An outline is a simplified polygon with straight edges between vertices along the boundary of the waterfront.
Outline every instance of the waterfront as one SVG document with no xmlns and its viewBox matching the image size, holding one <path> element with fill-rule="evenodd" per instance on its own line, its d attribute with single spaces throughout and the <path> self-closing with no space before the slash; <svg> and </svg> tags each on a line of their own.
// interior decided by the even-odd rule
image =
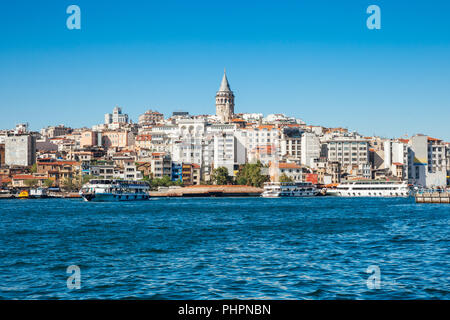
<svg viewBox="0 0 450 320">
<path fill-rule="evenodd" d="M 415 204 L 413 198 L 347 198 L 317 197 L 272 199 L 252 198 L 182 198 L 154 199 L 142 202 L 104 203 L 89 203 L 76 199 L 6 200 L 0 201 L 0 299 L 270 299 L 450 299 L 449 239 L 450 207 L 444 204 Z M 69 290 L 66 286 L 68 265 L 78 265 L 81 269 L 81 290 Z M 365 270 L 372 265 L 379 266 L 381 273 L 381 289 L 368 289 L 366 282 L 369 275 Z"/>
</svg>

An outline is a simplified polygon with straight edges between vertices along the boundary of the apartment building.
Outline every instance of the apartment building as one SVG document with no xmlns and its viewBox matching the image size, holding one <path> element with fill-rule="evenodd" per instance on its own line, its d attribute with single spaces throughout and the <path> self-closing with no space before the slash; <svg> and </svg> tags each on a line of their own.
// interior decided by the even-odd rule
<svg viewBox="0 0 450 320">
<path fill-rule="evenodd" d="M 346 138 L 338 138 L 326 142 L 327 161 L 336 161 L 340 162 L 343 169 L 348 168 L 352 168 L 361 164 L 368 164 L 369 143 L 366 139 Z"/>
<path fill-rule="evenodd" d="M 424 187 L 441 187 L 447 185 L 447 169 L 446 146 L 442 140 L 418 134 L 412 137 L 409 141 L 409 161 L 408 166 L 410 183 Z"/>
<path fill-rule="evenodd" d="M 36 160 L 36 138 L 32 135 L 27 134 L 23 135 L 19 135 L 7 136 L 5 139 L 5 165 L 12 166 L 10 165 L 30 166 L 34 164 Z"/>
</svg>

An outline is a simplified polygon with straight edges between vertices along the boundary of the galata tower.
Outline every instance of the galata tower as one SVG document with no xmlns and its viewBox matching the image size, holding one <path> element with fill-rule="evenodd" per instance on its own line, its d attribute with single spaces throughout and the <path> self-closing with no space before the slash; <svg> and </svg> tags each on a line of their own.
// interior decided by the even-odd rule
<svg viewBox="0 0 450 320">
<path fill-rule="evenodd" d="M 216 114 L 219 118 L 221 122 L 229 122 L 232 120 L 234 113 L 234 95 L 230 88 L 229 84 L 227 79 L 225 69 L 224 74 L 222 80 L 219 90 L 216 94 Z"/>
</svg>

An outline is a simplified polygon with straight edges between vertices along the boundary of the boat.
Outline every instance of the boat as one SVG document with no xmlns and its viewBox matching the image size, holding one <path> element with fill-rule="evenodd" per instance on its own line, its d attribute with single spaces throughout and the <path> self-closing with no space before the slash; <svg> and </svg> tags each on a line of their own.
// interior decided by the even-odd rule
<svg viewBox="0 0 450 320">
<path fill-rule="evenodd" d="M 48 196 L 47 188 L 37 187 L 39 188 L 33 188 L 30 190 L 30 194 L 29 194 L 31 198 L 47 198 Z"/>
<path fill-rule="evenodd" d="M 395 181 L 371 180 L 359 180 L 355 181 L 346 181 L 338 184 L 336 188 L 331 190 L 328 190 L 327 195 L 331 195 L 345 197 L 406 197 L 410 196 L 411 192 L 410 188 L 407 182 Z"/>
<path fill-rule="evenodd" d="M 28 199 L 29 197 L 29 192 L 25 190 L 21 191 L 17 197 L 20 199 Z"/>
<path fill-rule="evenodd" d="M 102 180 L 93 179 L 84 185 L 79 192 L 80 196 L 86 201 L 127 201 L 148 200 L 150 187 L 149 184 L 143 181 L 117 180 L 102 179 Z"/>
<path fill-rule="evenodd" d="M 261 196 L 270 198 L 287 197 L 310 197 L 318 195 L 320 191 L 317 187 L 310 182 L 268 182 L 264 184 L 264 190 Z"/>
</svg>

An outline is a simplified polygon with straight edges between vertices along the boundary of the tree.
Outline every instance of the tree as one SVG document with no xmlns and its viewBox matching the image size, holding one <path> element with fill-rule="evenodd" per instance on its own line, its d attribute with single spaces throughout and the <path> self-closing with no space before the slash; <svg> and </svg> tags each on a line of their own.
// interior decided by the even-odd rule
<svg viewBox="0 0 450 320">
<path fill-rule="evenodd" d="M 159 187 L 179 186 L 183 186 L 183 182 L 179 180 L 175 181 L 172 181 L 170 177 L 166 175 L 161 178 L 156 178 L 150 179 L 150 177 L 146 176 L 144 176 L 143 180 L 149 182 L 152 189 L 156 189 Z"/>
<path fill-rule="evenodd" d="M 53 186 L 54 181 L 51 179 L 45 179 L 43 183 L 45 187 L 49 188 Z"/>
<path fill-rule="evenodd" d="M 76 190 L 76 187 L 71 178 L 65 178 L 62 182 L 62 188 L 67 191 L 72 191 Z"/>
<path fill-rule="evenodd" d="M 30 172 L 32 173 L 36 173 L 37 171 L 37 164 L 36 163 L 34 164 L 30 167 Z"/>
<path fill-rule="evenodd" d="M 269 181 L 269 175 L 263 175 L 261 171 L 264 167 L 259 161 L 254 164 L 248 163 L 242 166 L 239 171 L 236 178 L 236 183 L 242 185 L 247 185 L 257 187 L 262 187 L 265 182 Z"/>
<path fill-rule="evenodd" d="M 215 169 L 214 169 L 211 176 L 211 180 L 217 185 L 224 185 L 231 184 L 232 180 L 233 179 L 229 176 L 228 169 L 225 167 L 219 167 Z"/>
<path fill-rule="evenodd" d="M 95 177 L 92 175 L 84 175 L 83 177 L 82 175 L 82 180 L 81 180 L 83 185 L 87 183 L 92 179 Z"/>
<path fill-rule="evenodd" d="M 33 188 L 37 186 L 39 182 L 37 179 L 28 179 L 30 180 L 25 180 L 24 183 L 27 187 Z"/>
<path fill-rule="evenodd" d="M 293 178 L 288 176 L 284 173 L 279 177 L 279 182 L 294 182 Z"/>
</svg>

